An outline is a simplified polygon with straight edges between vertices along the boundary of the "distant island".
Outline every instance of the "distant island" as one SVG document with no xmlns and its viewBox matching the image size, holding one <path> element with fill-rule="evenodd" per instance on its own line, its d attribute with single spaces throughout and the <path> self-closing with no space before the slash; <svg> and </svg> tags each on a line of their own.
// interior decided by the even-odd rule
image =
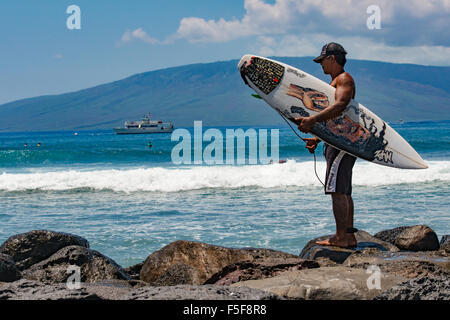
<svg viewBox="0 0 450 320">
<path fill-rule="evenodd" d="M 237 60 L 187 65 L 141 73 L 121 80 L 70 93 L 42 96 L 20 100 L 0 105 L 0 131 L 39 131 L 111 129 L 122 124 L 126 120 L 131 120 L 151 112 L 154 117 L 172 121 L 175 127 L 192 126 L 194 120 L 203 120 L 203 126 L 275 126 L 283 124 L 283 120 L 261 100 L 255 99 L 250 95 L 254 92 L 244 84 L 237 69 Z M 416 121 L 432 121 L 449 119 L 450 109 L 450 67 L 425 66 L 409 64 L 400 64 L 350 59 L 345 67 L 355 78 L 357 89 L 357 100 L 372 110 L 385 120 L 394 123 Z M 329 77 L 323 74 L 320 66 L 312 62 L 312 57 L 271 57 L 299 68 L 329 83 Z"/>
</svg>

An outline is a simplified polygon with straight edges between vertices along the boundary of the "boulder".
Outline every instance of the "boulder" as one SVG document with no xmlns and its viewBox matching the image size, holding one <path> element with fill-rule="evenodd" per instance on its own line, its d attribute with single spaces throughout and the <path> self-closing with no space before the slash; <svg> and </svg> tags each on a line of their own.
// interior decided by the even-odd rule
<svg viewBox="0 0 450 320">
<path fill-rule="evenodd" d="M 439 249 L 439 242 L 438 238 L 436 234 L 432 229 L 427 226 L 423 225 L 417 225 L 408 228 L 399 233 L 395 240 L 394 245 L 402 250 L 415 251 L 431 251 Z"/>
<path fill-rule="evenodd" d="M 175 269 L 183 269 L 184 274 L 183 279 L 180 278 L 181 283 L 198 285 L 203 284 L 216 273 L 220 271 L 227 266 L 242 261 L 252 261 L 256 259 L 275 258 L 296 258 L 296 256 L 291 254 L 268 249 L 246 248 L 239 249 L 229 248 L 198 242 L 180 240 L 172 243 L 153 253 L 148 256 L 143 265 L 140 272 L 140 279 L 152 285 L 162 283 L 160 282 L 175 284 L 177 281 L 167 281 L 168 274 L 173 273 L 169 268 L 178 264 Z M 157 280 L 161 277 L 166 280 Z M 180 267 L 184 264 L 186 266 Z M 190 266 L 191 268 L 185 267 Z"/>
<path fill-rule="evenodd" d="M 40 262 L 23 271 L 23 277 L 30 280 L 34 280 L 46 283 L 57 283 L 66 282 L 70 276 L 74 275 L 74 271 L 70 271 L 68 267 L 77 266 L 80 268 L 80 278 L 81 282 L 94 282 L 108 279 L 131 280 L 129 276 L 118 264 L 111 259 L 103 255 L 97 251 L 80 246 L 68 246 L 61 249 L 47 259 Z"/>
<path fill-rule="evenodd" d="M 415 251 L 431 251 L 439 249 L 439 244 L 438 239 L 436 233 L 432 229 L 427 226 L 423 225 L 417 225 L 413 226 L 404 226 L 379 232 L 374 236 L 382 240 L 387 241 L 393 244 L 402 250 Z"/>
<path fill-rule="evenodd" d="M 302 250 L 299 256 L 300 258 L 314 260 L 323 257 L 328 259 L 337 263 L 343 263 L 351 254 L 357 250 L 363 250 L 366 248 L 376 248 L 383 251 L 388 251 L 395 252 L 400 250 L 390 243 L 383 241 L 372 236 L 368 233 L 362 230 L 358 230 L 355 234 L 357 242 L 357 247 L 353 248 L 342 248 L 334 246 L 327 246 L 317 245 L 316 242 L 329 238 L 333 235 L 323 236 L 309 241 Z"/>
<path fill-rule="evenodd" d="M 187 284 L 200 283 L 199 274 L 197 269 L 187 264 L 181 263 L 177 263 L 170 266 L 159 276 L 157 280 L 152 283 L 153 286 L 173 286 L 183 284 Z"/>
<path fill-rule="evenodd" d="M 12 236 L 3 243 L 0 247 L 0 253 L 6 254 L 11 256 L 19 270 L 23 270 L 38 262 L 46 259 L 59 250 L 67 246 L 74 245 L 90 248 L 87 240 L 76 235 L 66 233 L 56 232 L 45 230 L 35 230 L 29 232 Z"/>
<path fill-rule="evenodd" d="M 228 285 L 237 282 L 242 281 L 262 279 L 272 277 L 286 271 L 300 270 L 310 268 L 316 268 L 320 267 L 319 262 L 297 258 L 289 258 L 287 259 L 271 259 L 248 261 L 239 262 L 226 267 L 206 281 L 205 284 Z"/>
<path fill-rule="evenodd" d="M 375 234 L 374 237 L 386 242 L 393 244 L 395 243 L 395 241 L 400 233 L 409 228 L 408 226 L 400 226 L 402 227 L 398 227 L 391 229 L 381 231 Z"/>
<path fill-rule="evenodd" d="M 449 243 L 450 243 L 450 235 L 444 235 L 444 237 L 443 235 L 439 244 L 442 245 Z"/>
<path fill-rule="evenodd" d="M 412 279 L 398 284 L 383 292 L 374 299 L 377 300 L 439 300 L 450 301 L 450 279 L 448 276 L 440 277 L 426 276 Z"/>
<path fill-rule="evenodd" d="M 0 282 L 12 282 L 20 279 L 21 278 L 21 274 L 17 267 L 16 266 L 12 258 L 8 255 L 0 253 Z"/>
<path fill-rule="evenodd" d="M 450 253 L 450 235 L 443 235 L 440 242 L 440 248 L 439 250 L 444 252 L 446 253 Z"/>
<path fill-rule="evenodd" d="M 364 300 L 371 299 L 406 279 L 393 275 L 381 273 L 380 276 L 379 288 L 368 285 L 371 274 L 368 274 L 365 270 L 349 268 L 341 266 L 335 267 L 325 267 L 295 271 L 286 271 L 274 277 L 260 280 L 252 280 L 234 283 L 230 287 L 239 287 L 244 286 L 265 291 L 276 294 L 283 298 L 294 299 L 319 300 Z"/>
<path fill-rule="evenodd" d="M 450 264 L 450 259 L 436 255 L 419 252 L 390 252 L 371 249 L 373 248 L 355 252 L 347 258 L 343 264 L 343 266 L 354 268 L 358 268 L 366 270 L 371 266 L 375 266 L 379 267 L 382 273 L 388 273 L 410 279 L 422 276 L 450 276 L 450 272 L 449 268 Z"/>
</svg>

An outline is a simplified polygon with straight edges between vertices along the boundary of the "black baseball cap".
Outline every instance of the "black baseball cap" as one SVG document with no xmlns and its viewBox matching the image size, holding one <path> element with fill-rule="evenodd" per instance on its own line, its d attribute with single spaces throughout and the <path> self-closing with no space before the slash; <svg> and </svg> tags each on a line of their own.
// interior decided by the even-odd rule
<svg viewBox="0 0 450 320">
<path fill-rule="evenodd" d="M 339 44 L 337 43 L 331 42 L 327 44 L 325 44 L 322 48 L 321 55 L 312 60 L 317 63 L 320 63 L 325 57 L 336 54 L 347 54 L 347 53 L 343 47 Z"/>
</svg>

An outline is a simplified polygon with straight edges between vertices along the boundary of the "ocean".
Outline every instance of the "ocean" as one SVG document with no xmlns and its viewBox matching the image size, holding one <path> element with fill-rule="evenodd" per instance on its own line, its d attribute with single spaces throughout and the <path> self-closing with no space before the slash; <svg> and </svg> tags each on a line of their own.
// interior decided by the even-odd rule
<svg viewBox="0 0 450 320">
<path fill-rule="evenodd" d="M 218 165 L 198 164 L 173 164 L 171 153 L 178 141 L 171 141 L 171 134 L 137 135 L 117 135 L 110 130 L 45 132 L 0 133 L 0 244 L 14 234 L 43 229 L 77 234 L 89 240 L 92 249 L 100 251 L 125 267 L 141 262 L 151 253 L 176 240 L 191 240 L 229 247 L 262 247 L 298 254 L 310 239 L 335 232 L 335 227 L 330 197 L 323 194 L 323 188 L 315 174 L 313 156 L 304 148 L 304 144 L 287 126 L 279 128 L 279 157 L 287 163 Z M 353 196 L 355 207 L 355 227 L 373 234 L 379 231 L 405 225 L 426 224 L 440 236 L 450 233 L 450 121 L 391 124 L 418 152 L 430 166 L 424 170 L 402 170 L 376 165 L 360 159 L 355 164 L 353 178 Z M 324 180 L 325 166 L 321 143 L 317 149 L 316 171 L 320 179 Z M 228 128 L 217 128 L 223 132 Z"/>
</svg>

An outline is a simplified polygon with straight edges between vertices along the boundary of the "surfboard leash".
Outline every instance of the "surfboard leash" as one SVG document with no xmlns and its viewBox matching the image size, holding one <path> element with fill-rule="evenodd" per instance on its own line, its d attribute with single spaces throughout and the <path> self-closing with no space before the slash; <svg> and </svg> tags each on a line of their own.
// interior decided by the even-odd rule
<svg viewBox="0 0 450 320">
<path fill-rule="evenodd" d="M 285 118 L 285 117 L 280 111 L 276 110 L 280 115 L 286 122 L 298 138 L 302 140 L 306 145 L 306 143 L 303 139 L 291 125 L 288 119 Z M 325 187 L 324 183 L 322 182 L 317 173 L 316 164 L 316 158 L 315 149 L 313 153 L 314 159 L 314 168 L 315 174 L 320 183 Z"/>
</svg>

